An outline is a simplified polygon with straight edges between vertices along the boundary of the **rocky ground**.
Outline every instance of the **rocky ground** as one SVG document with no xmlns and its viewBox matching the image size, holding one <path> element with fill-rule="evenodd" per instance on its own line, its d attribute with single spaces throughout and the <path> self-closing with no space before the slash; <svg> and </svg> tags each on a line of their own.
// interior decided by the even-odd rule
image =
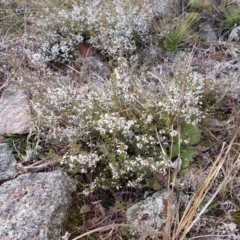
<svg viewBox="0 0 240 240">
<path fill-rule="evenodd" d="M 54 85 L 54 81 L 71 86 L 77 94 L 86 98 L 90 91 L 102 91 L 113 74 L 116 67 L 114 57 L 107 55 L 104 46 L 95 45 L 85 41 L 75 45 L 76 57 L 72 65 L 52 61 L 40 68 L 34 61 L 33 54 L 25 46 L 24 38 L 14 39 L 7 39 L 7 33 L 0 36 L 0 101 L 0 238 L 8 240 L 37 240 L 78 239 L 82 238 L 91 239 L 159 239 L 213 239 L 240 239 L 240 223 L 239 175 L 240 77 L 239 65 L 240 53 L 240 27 L 235 25 L 226 31 L 220 28 L 216 19 L 218 8 L 215 1 L 203 1 L 206 6 L 190 0 L 189 6 L 183 1 L 175 6 L 182 14 L 193 9 L 199 13 L 199 20 L 197 25 L 198 41 L 191 44 L 191 40 L 183 40 L 174 51 L 168 51 L 160 44 L 151 44 L 139 50 L 140 60 L 131 66 L 134 72 L 140 70 L 149 83 L 156 82 L 156 76 L 175 76 L 179 72 L 187 70 L 198 74 L 206 81 L 220 81 L 214 88 L 205 89 L 205 101 L 203 107 L 206 113 L 207 124 L 200 121 L 201 140 L 191 145 L 194 150 L 193 158 L 184 174 L 179 174 L 178 162 L 172 165 L 167 174 L 153 173 L 155 182 L 144 180 L 143 187 L 128 187 L 107 189 L 97 188 L 87 196 L 82 193 L 91 178 L 79 171 L 74 172 L 68 171 L 66 165 L 60 163 L 70 144 L 60 144 L 49 141 L 48 137 L 35 133 L 46 126 L 35 124 L 39 106 L 34 104 L 35 90 L 41 92 L 41 88 L 36 90 L 31 82 L 43 84 L 53 76 L 50 83 Z M 154 1 L 154 19 L 165 18 L 172 10 L 171 1 Z M 102 1 L 96 1 L 92 8 L 101 7 Z M 239 7 L 239 1 L 233 1 L 235 5 Z M 219 93 L 211 97 L 213 92 Z M 225 4 L 230 8 L 232 4 Z M 173 215 L 174 221 L 170 220 Z M 165 83 L 159 81 L 160 85 Z"/>
</svg>

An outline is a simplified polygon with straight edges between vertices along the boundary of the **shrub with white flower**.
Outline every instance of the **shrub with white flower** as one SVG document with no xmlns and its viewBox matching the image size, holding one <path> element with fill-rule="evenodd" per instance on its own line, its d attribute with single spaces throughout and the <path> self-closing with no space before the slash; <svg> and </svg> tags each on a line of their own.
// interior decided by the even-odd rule
<svg viewBox="0 0 240 240">
<path fill-rule="evenodd" d="M 200 96 L 203 88 L 203 80 L 198 75 L 182 72 L 171 78 L 167 79 L 163 76 L 158 76 L 159 80 L 168 82 L 163 86 L 159 81 L 149 82 L 144 75 L 134 75 L 129 68 L 125 59 L 119 59 L 119 65 L 115 70 L 109 81 L 92 88 L 86 95 L 80 94 L 76 90 L 61 83 L 49 84 L 45 91 L 41 87 L 41 94 L 36 91 L 32 101 L 38 116 L 37 124 L 44 130 L 48 141 L 69 147 L 60 163 L 67 165 L 73 171 L 87 174 L 91 179 L 89 191 L 94 189 L 93 185 L 97 187 L 112 188 L 118 188 L 125 185 L 134 186 L 139 186 L 155 172 L 162 173 L 166 171 L 170 164 L 171 155 L 170 151 L 171 141 L 177 134 L 177 115 L 183 124 L 194 125 L 202 119 Z M 183 146 L 188 146 L 188 133 L 184 133 L 182 141 Z"/>
<path fill-rule="evenodd" d="M 151 23 L 153 16 L 152 7 L 149 1 L 135 2 L 130 3 L 129 1 L 103 1 L 96 7 L 90 1 L 70 1 L 67 9 L 58 8 L 53 11 L 51 18 L 55 17 L 52 25 L 47 25 L 49 32 L 42 37 L 41 44 L 39 51 L 43 56 L 46 62 L 54 61 L 67 63 L 75 58 L 77 44 L 84 41 L 96 47 L 109 56 L 115 58 L 120 55 L 129 55 L 135 53 L 137 49 L 137 45 L 142 45 L 148 43 Z"/>
<path fill-rule="evenodd" d="M 41 54 L 45 62 L 57 62 L 68 63 L 74 60 L 76 56 L 76 45 L 82 42 L 85 39 L 79 34 L 69 34 L 68 31 L 64 33 L 63 29 L 59 29 L 61 30 L 55 30 L 54 32 L 50 32 L 46 34 L 47 40 L 45 41 L 41 44 L 38 52 Z"/>
</svg>

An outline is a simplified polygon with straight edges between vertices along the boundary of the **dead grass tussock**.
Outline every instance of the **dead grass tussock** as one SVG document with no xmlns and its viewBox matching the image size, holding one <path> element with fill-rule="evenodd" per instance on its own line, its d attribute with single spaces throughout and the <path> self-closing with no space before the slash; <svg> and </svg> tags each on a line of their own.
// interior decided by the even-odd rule
<svg viewBox="0 0 240 240">
<path fill-rule="evenodd" d="M 240 155 L 233 159 L 231 157 L 231 151 L 233 147 L 235 140 L 239 133 L 240 127 L 236 132 L 229 145 L 227 147 L 225 142 L 223 143 L 221 151 L 213 164 L 205 181 L 201 187 L 195 192 L 183 214 L 179 223 L 178 227 L 176 231 L 171 238 L 172 240 L 179 239 L 179 236 L 181 236 L 180 239 L 181 240 L 185 239 L 186 235 L 191 229 L 195 223 L 199 220 L 201 216 L 207 208 L 213 201 L 218 194 L 219 194 L 222 189 L 226 188 L 226 187 L 232 179 L 231 176 L 236 174 L 236 169 L 239 169 L 240 165 Z M 226 173 L 222 181 L 218 187 L 212 195 L 210 199 L 205 205 L 201 211 L 196 215 L 197 210 L 200 204 L 206 195 L 211 189 L 215 180 L 223 166 L 226 161 L 231 161 L 232 165 L 231 166 Z"/>
</svg>

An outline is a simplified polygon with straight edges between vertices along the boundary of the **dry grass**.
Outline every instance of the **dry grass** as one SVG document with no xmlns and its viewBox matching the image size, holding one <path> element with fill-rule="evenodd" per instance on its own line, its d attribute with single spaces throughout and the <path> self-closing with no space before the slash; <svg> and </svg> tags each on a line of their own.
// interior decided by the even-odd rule
<svg viewBox="0 0 240 240">
<path fill-rule="evenodd" d="M 173 240 L 178 239 L 182 240 L 185 239 L 186 235 L 191 229 L 195 223 L 199 220 L 201 216 L 219 193 L 227 186 L 232 179 L 230 176 L 236 175 L 236 169 L 239 169 L 240 165 L 240 155 L 237 156 L 237 159 L 231 159 L 231 151 L 233 147 L 234 142 L 239 133 L 240 127 L 236 132 L 230 143 L 227 147 L 225 142 L 223 143 L 221 151 L 212 166 L 206 179 L 201 187 L 195 192 L 183 214 L 179 223 L 178 227 L 176 231 L 173 235 L 171 239 Z M 214 181 L 218 175 L 224 164 L 224 163 L 229 160 L 232 162 L 232 167 L 228 171 L 228 172 L 224 177 L 222 181 L 218 187 L 212 195 L 211 199 L 207 202 L 200 212 L 196 215 L 198 208 L 208 192 L 212 189 Z"/>
</svg>

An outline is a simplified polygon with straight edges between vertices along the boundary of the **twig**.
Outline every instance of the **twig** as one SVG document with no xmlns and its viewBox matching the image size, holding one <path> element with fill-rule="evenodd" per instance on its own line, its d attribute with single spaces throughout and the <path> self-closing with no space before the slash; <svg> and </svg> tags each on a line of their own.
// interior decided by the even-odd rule
<svg viewBox="0 0 240 240">
<path fill-rule="evenodd" d="M 93 233 L 105 230 L 107 230 L 118 227 L 130 227 L 130 225 L 128 224 L 112 224 L 105 226 L 97 228 L 97 229 L 92 230 L 77 237 L 72 240 L 77 240 L 84 237 L 89 235 Z"/>
<path fill-rule="evenodd" d="M 22 166 L 22 164 L 17 164 L 18 174 L 19 175 L 25 173 L 29 173 L 29 172 L 33 173 L 34 172 L 38 172 L 44 170 L 45 170 L 51 166 L 55 165 L 56 163 L 56 161 L 48 161 L 48 162 L 35 166 L 37 165 L 33 164 L 29 166 Z"/>
</svg>

